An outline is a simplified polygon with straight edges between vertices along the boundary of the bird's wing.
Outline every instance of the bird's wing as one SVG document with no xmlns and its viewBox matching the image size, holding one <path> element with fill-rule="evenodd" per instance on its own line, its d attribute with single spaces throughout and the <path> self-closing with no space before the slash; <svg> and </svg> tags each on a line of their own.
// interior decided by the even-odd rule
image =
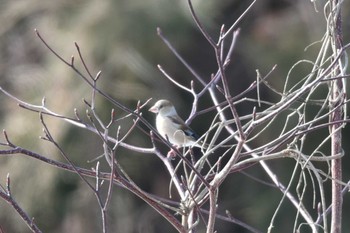
<svg viewBox="0 0 350 233">
<path fill-rule="evenodd" d="M 178 125 L 179 130 L 183 131 L 185 135 L 194 139 L 195 140 L 197 140 L 199 137 L 191 128 L 186 125 L 186 124 L 180 117 L 176 116 L 169 116 L 170 120 L 175 124 Z"/>
</svg>

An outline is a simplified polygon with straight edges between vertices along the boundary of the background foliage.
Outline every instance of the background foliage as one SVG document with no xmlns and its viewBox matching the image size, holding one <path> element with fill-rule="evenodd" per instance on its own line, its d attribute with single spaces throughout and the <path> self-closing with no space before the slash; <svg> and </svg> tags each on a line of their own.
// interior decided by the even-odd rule
<svg viewBox="0 0 350 233">
<path fill-rule="evenodd" d="M 102 69 L 102 78 L 100 84 L 104 90 L 126 105 L 134 107 L 138 100 L 167 98 L 174 102 L 181 116 L 189 115 L 191 96 L 174 87 L 156 68 L 157 63 L 167 68 L 167 72 L 188 85 L 192 78 L 190 74 L 169 51 L 156 34 L 156 28 L 160 27 L 177 49 L 202 76 L 208 76 L 217 69 L 213 51 L 194 26 L 185 1 L 94 0 L 54 1 L 26 0 L 1 0 L 0 5 L 0 84 L 16 96 L 33 103 L 40 103 L 42 97 L 46 97 L 48 105 L 63 114 L 73 115 L 73 108 L 83 110 L 82 96 L 89 98 L 89 88 L 77 79 L 75 74 L 48 52 L 34 34 L 35 27 L 50 41 L 52 46 L 68 59 L 75 51 L 74 41 L 78 42 L 89 65 L 95 73 Z M 277 68 L 268 82 L 277 89 L 282 89 L 287 71 L 296 61 L 312 56 L 312 47 L 305 53 L 306 46 L 319 39 L 324 33 L 325 25 L 321 7 L 316 0 L 316 7 L 309 1 L 286 1 L 271 0 L 258 2 L 240 24 L 241 32 L 230 68 L 230 86 L 238 93 L 246 88 L 256 77 L 255 69 L 265 74 L 277 63 Z M 101 229 L 100 214 L 93 194 L 77 176 L 20 156 L 0 157 L 0 184 L 5 182 L 6 174 L 10 173 L 13 184 L 12 191 L 17 201 L 33 217 L 44 232 L 97 232 Z M 220 196 L 231 201 L 218 207 L 222 214 L 227 209 L 237 218 L 249 223 L 264 231 L 281 196 L 241 174 L 237 173 L 226 180 L 228 189 L 221 190 Z M 127 191 L 121 189 L 114 193 L 108 219 L 111 232 L 172 232 L 173 228 L 152 209 Z M 1 95 L 0 124 L 17 144 L 56 159 L 60 158 L 56 149 L 39 139 L 42 127 L 37 114 L 27 112 Z M 56 139 L 75 163 L 89 167 L 88 162 L 103 153 L 99 142 L 95 136 L 51 118 L 48 123 Z M 134 180 L 147 191 L 167 197 L 169 178 L 159 161 L 148 156 L 140 156 L 129 152 L 117 154 Z M 215 35 L 222 24 L 230 25 L 246 8 L 251 2 L 226 0 L 214 1 L 199 1 L 194 1 L 196 10 L 210 32 Z M 5 202 L 0 202 L 0 226 L 7 232 L 27 232 L 28 228 Z M 279 216 L 280 232 L 290 228 L 290 210 L 287 206 Z M 349 42 L 349 3 L 345 3 L 343 9 L 344 37 Z M 276 170 L 285 171 L 287 180 L 292 168 L 288 161 L 273 161 L 272 165 Z M 191 126 L 200 134 L 205 131 L 206 119 L 199 117 Z M 98 112 L 108 118 L 110 113 L 108 104 L 99 99 Z M 150 141 L 136 134 L 129 139 L 148 146 Z M 217 224 L 219 232 L 233 231 L 241 228 Z M 307 71 L 300 66 L 293 75 L 303 77 Z M 240 115 L 251 110 L 250 106 L 237 106 Z M 247 171 L 254 176 L 263 176 L 263 172 L 255 168 Z M 274 100 L 275 96 L 262 92 L 263 98 Z M 349 129 L 344 129 L 344 141 L 349 140 Z M 344 232 L 350 230 L 350 224 L 344 220 Z M 344 209 L 344 218 L 349 217 L 350 208 Z M 344 180 L 349 180 L 349 171 L 344 171 Z M 203 100 L 199 105 L 204 109 L 208 104 Z M 349 145 L 344 142 L 344 151 L 350 151 Z M 344 207 L 349 206 L 349 200 L 344 199 Z M 152 116 L 145 112 L 145 116 L 152 121 Z M 349 158 L 344 158 L 344 164 L 349 164 Z M 318 138 L 316 134 L 312 143 L 317 143 Z M 271 130 L 266 137 L 275 135 Z M 263 145 L 263 140 L 254 142 Z"/>
</svg>

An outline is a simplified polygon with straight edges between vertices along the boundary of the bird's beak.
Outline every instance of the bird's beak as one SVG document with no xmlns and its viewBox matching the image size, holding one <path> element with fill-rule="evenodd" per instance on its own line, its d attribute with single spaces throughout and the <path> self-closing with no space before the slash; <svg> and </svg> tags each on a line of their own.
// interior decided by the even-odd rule
<svg viewBox="0 0 350 233">
<path fill-rule="evenodd" d="M 155 113 L 158 113 L 158 108 L 154 106 L 152 106 L 148 111 Z"/>
</svg>

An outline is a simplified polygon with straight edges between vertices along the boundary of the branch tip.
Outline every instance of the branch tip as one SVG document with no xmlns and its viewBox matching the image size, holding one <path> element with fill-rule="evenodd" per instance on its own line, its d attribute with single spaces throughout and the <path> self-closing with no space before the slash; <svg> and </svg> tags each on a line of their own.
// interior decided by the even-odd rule
<svg viewBox="0 0 350 233">
<path fill-rule="evenodd" d="M 192 79 L 190 84 L 191 86 L 191 90 L 194 91 L 194 81 Z"/>
<path fill-rule="evenodd" d="M 11 196 L 11 192 L 10 183 L 11 182 L 10 179 L 10 175 L 11 174 L 7 173 L 6 180 L 6 187 L 7 195 L 10 196 Z"/>
<path fill-rule="evenodd" d="M 157 26 L 157 33 L 160 37 L 162 35 L 162 31 L 159 26 L 158 28 Z"/>
<path fill-rule="evenodd" d="M 12 144 L 9 139 L 7 133 L 5 129 L 3 129 L 3 133 L 6 141 L 8 145 L 12 145 Z"/>
<path fill-rule="evenodd" d="M 45 95 L 42 99 L 42 106 L 44 107 L 46 103 L 46 99 Z"/>
<path fill-rule="evenodd" d="M 75 116 L 78 121 L 81 121 L 81 119 L 76 108 L 74 108 L 74 112 Z"/>
<path fill-rule="evenodd" d="M 85 104 L 91 108 L 91 104 L 84 98 L 82 100 Z"/>
<path fill-rule="evenodd" d="M 225 24 L 222 24 L 220 31 L 221 34 L 225 33 Z"/>
<path fill-rule="evenodd" d="M 80 51 L 80 48 L 77 42 L 75 41 L 74 40 L 74 45 L 75 45 L 78 51 Z"/>
<path fill-rule="evenodd" d="M 98 72 L 96 75 L 94 80 L 96 81 L 100 78 L 102 71 L 101 70 L 99 71 Z"/>
</svg>

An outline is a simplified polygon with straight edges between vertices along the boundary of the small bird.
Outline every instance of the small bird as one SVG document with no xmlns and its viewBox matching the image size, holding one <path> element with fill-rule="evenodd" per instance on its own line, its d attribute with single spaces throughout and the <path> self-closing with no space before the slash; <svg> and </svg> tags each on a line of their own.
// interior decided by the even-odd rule
<svg viewBox="0 0 350 233">
<path fill-rule="evenodd" d="M 173 104 L 167 100 L 163 99 L 156 102 L 149 110 L 150 111 L 157 114 L 156 119 L 156 127 L 161 136 L 167 140 L 172 144 L 177 147 L 203 147 L 203 143 L 197 141 L 199 137 L 191 128 L 187 126 L 185 122 L 179 117 Z"/>
</svg>

